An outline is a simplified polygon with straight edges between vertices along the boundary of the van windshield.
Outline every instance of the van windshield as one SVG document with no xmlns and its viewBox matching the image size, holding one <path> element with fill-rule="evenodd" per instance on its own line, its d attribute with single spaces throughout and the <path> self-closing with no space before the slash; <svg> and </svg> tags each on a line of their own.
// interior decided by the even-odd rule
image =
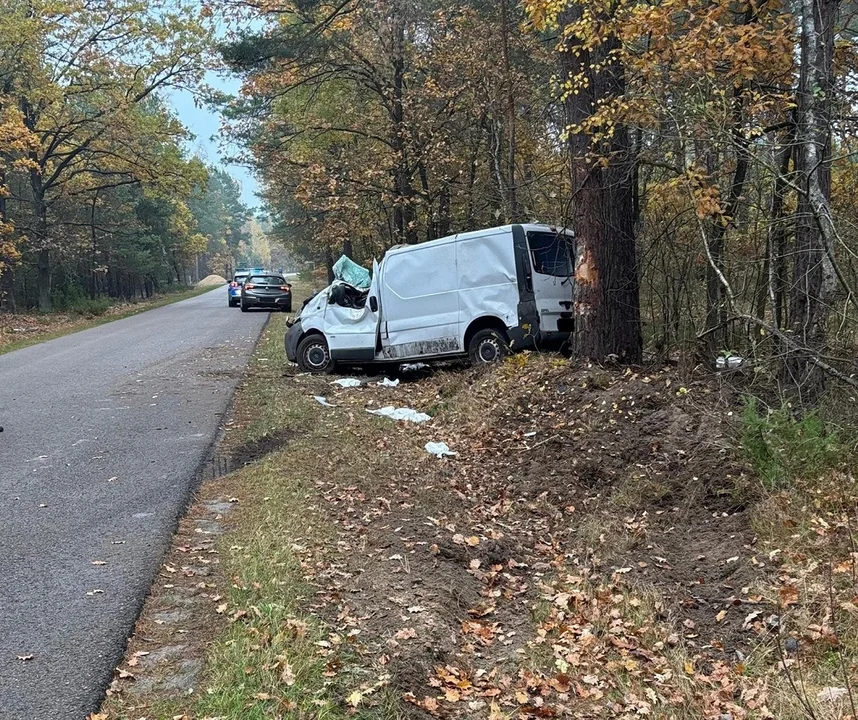
<svg viewBox="0 0 858 720">
<path fill-rule="evenodd" d="M 570 238 L 563 234 L 548 232 L 529 232 L 527 236 L 530 248 L 534 273 L 559 277 L 570 277 L 574 271 L 570 254 Z"/>
</svg>

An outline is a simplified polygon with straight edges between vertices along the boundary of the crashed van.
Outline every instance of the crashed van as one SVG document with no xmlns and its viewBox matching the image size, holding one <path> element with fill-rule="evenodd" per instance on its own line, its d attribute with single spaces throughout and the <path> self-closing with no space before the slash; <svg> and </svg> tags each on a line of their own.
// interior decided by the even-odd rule
<svg viewBox="0 0 858 720">
<path fill-rule="evenodd" d="M 534 224 L 517 224 L 450 236 L 417 245 L 397 246 L 388 251 L 382 261 L 374 263 L 367 289 L 339 281 L 309 300 L 285 336 L 286 356 L 306 372 L 321 373 L 332 372 L 337 363 L 352 365 L 391 364 L 445 360 L 468 356 L 473 363 L 491 363 L 515 350 L 561 344 L 572 330 L 574 236 L 569 230 Z"/>
</svg>

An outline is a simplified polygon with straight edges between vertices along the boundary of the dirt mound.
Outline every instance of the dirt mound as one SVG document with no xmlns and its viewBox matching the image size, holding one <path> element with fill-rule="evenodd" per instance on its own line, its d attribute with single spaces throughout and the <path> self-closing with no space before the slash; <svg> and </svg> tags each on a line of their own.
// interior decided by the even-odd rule
<svg viewBox="0 0 858 720">
<path fill-rule="evenodd" d="M 359 536 L 362 553 L 339 556 L 326 577 L 332 596 L 348 595 L 352 611 L 364 619 L 364 637 L 384 639 L 395 683 L 415 705 L 416 717 L 436 713 L 433 697 L 422 701 L 428 686 L 450 688 L 454 698 L 465 683 L 503 683 L 490 668 L 505 667 L 526 650 L 533 631 L 531 616 L 546 596 L 549 577 L 569 577 L 569 566 L 579 568 L 589 582 L 622 593 L 657 591 L 664 643 L 678 643 L 707 667 L 731 657 L 754 638 L 743 625 L 758 569 L 743 497 L 750 485 L 743 462 L 734 450 L 732 419 L 739 398 L 710 379 L 684 380 L 669 369 L 604 369 L 541 356 L 518 356 L 499 368 L 444 371 L 416 380 L 404 374 L 399 387 L 337 391 L 336 405 L 354 415 L 371 406 L 397 404 L 433 414 L 432 423 L 384 425 L 363 470 L 346 481 L 324 483 L 325 505 L 349 543 Z M 445 441 L 459 456 L 441 461 L 421 451 L 427 441 Z M 450 670 L 467 666 L 478 674 L 462 679 Z"/>
<path fill-rule="evenodd" d="M 754 538 L 744 511 L 750 484 L 744 463 L 735 450 L 733 419 L 738 400 L 733 390 L 720 387 L 709 378 L 682 382 L 672 370 L 606 370 L 596 367 L 579 367 L 541 359 L 518 371 L 508 368 L 499 374 L 471 375 L 467 382 L 468 405 L 451 412 L 450 425 L 460 425 L 450 445 L 472 457 L 449 483 L 456 490 L 487 500 L 480 513 L 489 520 L 499 500 L 507 499 L 524 510 L 518 520 L 527 537 L 529 526 L 540 527 L 566 551 L 581 557 L 595 557 L 606 570 L 622 569 L 627 577 L 658 588 L 676 616 L 696 628 L 690 644 L 711 642 L 730 653 L 748 639 L 739 611 L 719 616 L 720 611 L 742 604 L 741 589 L 750 585 L 758 570 L 747 560 Z M 441 385 L 437 394 L 460 394 Z"/>
<path fill-rule="evenodd" d="M 199 281 L 196 285 L 196 287 L 213 287 L 225 284 L 228 282 L 225 278 L 216 274 L 212 274 Z"/>
</svg>

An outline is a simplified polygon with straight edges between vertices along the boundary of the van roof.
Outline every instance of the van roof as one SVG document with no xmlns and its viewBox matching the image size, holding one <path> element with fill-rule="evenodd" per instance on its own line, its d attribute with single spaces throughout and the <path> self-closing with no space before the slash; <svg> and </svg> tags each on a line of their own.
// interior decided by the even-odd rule
<svg viewBox="0 0 858 720">
<path fill-rule="evenodd" d="M 429 246 L 436 246 L 449 243 L 510 232 L 513 227 L 520 225 L 525 232 L 536 232 L 540 231 L 572 233 L 570 229 L 546 224 L 512 224 L 451 235 L 430 241 L 413 245 L 397 245 L 387 251 L 386 255 L 398 254 Z"/>
</svg>

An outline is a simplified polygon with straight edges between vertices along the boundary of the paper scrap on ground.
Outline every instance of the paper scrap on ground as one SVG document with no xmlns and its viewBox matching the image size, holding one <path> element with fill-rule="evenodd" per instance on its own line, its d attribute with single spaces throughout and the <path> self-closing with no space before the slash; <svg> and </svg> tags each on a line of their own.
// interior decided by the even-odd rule
<svg viewBox="0 0 858 720">
<path fill-rule="evenodd" d="M 321 396 L 314 396 L 314 399 L 322 405 L 326 407 L 332 407 L 330 408 L 338 407 L 328 402 L 326 398 Z"/>
<path fill-rule="evenodd" d="M 446 443 L 442 442 L 426 442 L 425 447 L 426 451 L 433 455 L 440 458 L 446 456 L 455 456 L 459 454 L 452 451 Z"/>
<path fill-rule="evenodd" d="M 385 377 L 380 382 L 376 383 L 381 386 L 388 387 L 397 387 L 400 383 L 400 379 L 392 380 Z"/>
<path fill-rule="evenodd" d="M 414 372 L 425 369 L 429 369 L 429 365 L 424 363 L 409 363 L 401 366 L 401 372 Z"/>
<path fill-rule="evenodd" d="M 431 416 L 421 413 L 409 408 L 394 408 L 393 405 L 376 410 L 367 410 L 368 413 L 386 417 L 397 421 L 402 420 L 418 423 L 422 423 L 431 419 Z"/>
<path fill-rule="evenodd" d="M 358 387 L 362 385 L 361 381 L 355 378 L 343 378 L 332 382 L 331 384 L 334 384 L 344 388 Z"/>
</svg>

